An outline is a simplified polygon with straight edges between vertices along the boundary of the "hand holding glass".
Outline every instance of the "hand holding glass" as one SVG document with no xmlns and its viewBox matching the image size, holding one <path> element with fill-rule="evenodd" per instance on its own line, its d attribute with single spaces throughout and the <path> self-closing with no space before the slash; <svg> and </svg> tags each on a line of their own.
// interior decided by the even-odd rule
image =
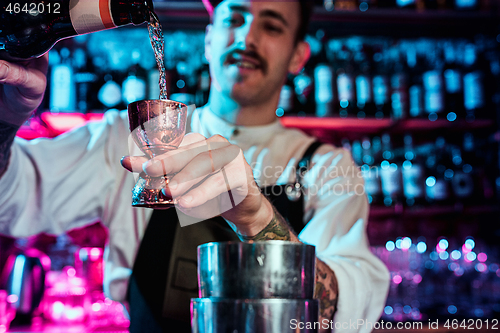
<svg viewBox="0 0 500 333">
<path fill-rule="evenodd" d="M 161 100 L 145 100 L 134 102 L 128 105 L 129 124 L 132 137 L 136 145 L 150 158 L 163 154 L 171 150 L 177 149 L 185 134 L 186 126 L 187 106 L 179 102 L 168 100 Z M 162 191 L 168 183 L 167 175 L 160 177 L 151 177 L 142 172 L 133 190 L 132 205 L 138 207 L 146 207 L 160 209 L 166 209 L 174 206 L 175 202 L 172 198 L 163 194 Z"/>
</svg>

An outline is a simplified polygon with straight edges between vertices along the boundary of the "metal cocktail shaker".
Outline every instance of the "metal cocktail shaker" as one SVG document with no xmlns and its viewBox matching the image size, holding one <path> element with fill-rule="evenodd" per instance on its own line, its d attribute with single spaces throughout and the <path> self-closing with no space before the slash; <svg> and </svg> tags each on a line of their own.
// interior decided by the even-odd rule
<svg viewBox="0 0 500 333">
<path fill-rule="evenodd" d="M 293 323 L 318 322 L 318 301 L 313 299 L 315 280 L 315 247 L 306 244 L 281 241 L 265 241 L 261 242 L 227 242 L 202 244 L 198 248 L 198 264 L 199 298 L 191 300 L 191 324 L 193 333 L 220 332 L 241 333 L 246 332 L 272 333 L 297 332 Z M 315 329 L 303 329 L 298 332 L 313 333 Z"/>
</svg>

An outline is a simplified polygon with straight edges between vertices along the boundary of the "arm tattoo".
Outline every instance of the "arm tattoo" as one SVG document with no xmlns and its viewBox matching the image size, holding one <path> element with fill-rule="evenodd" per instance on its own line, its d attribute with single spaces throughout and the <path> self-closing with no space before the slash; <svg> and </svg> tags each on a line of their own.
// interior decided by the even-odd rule
<svg viewBox="0 0 500 333">
<path fill-rule="evenodd" d="M 16 134 L 19 128 L 18 126 L 6 123 L 0 121 L 0 176 L 2 176 L 7 167 L 10 155 L 10 148 L 12 144 Z"/>
<path fill-rule="evenodd" d="M 320 323 L 323 319 L 327 319 L 328 321 L 333 320 L 333 316 L 337 308 L 338 291 L 338 287 L 337 280 L 334 273 L 328 265 L 321 261 L 322 260 L 316 259 L 316 278 L 315 293 L 314 298 L 319 299 L 320 311 Z"/>
<path fill-rule="evenodd" d="M 246 236 L 238 235 L 242 241 L 250 241 L 273 240 L 281 240 L 288 241 L 293 240 L 291 229 L 286 221 L 273 206 L 274 215 L 272 219 L 268 225 L 261 231 L 257 235 L 253 236 Z"/>
</svg>

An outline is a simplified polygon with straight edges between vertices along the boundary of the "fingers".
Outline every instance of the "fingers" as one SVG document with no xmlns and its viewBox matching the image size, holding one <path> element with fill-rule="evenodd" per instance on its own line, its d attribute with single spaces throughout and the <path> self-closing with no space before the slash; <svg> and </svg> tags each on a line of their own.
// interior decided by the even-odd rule
<svg viewBox="0 0 500 333">
<path fill-rule="evenodd" d="M 227 140 L 222 137 L 217 135 L 205 140 L 192 143 L 158 156 L 145 163 L 143 167 L 144 172 L 153 177 L 157 177 L 163 175 L 176 173 L 181 170 L 197 156 L 200 154 L 207 153 L 210 147 L 212 151 L 232 145 Z"/>
<path fill-rule="evenodd" d="M 17 88 L 21 96 L 30 99 L 39 99 L 45 90 L 46 84 L 46 75 L 48 64 L 48 55 L 43 56 L 43 57 L 22 63 L 14 63 L 0 60 L 0 83 L 3 84 L 12 86 Z"/>
<path fill-rule="evenodd" d="M 126 169 L 131 172 L 135 172 L 139 173 L 143 171 L 142 166 L 147 160 L 148 160 L 146 156 L 123 156 L 120 162 L 122 166 Z"/>
<path fill-rule="evenodd" d="M 234 208 L 237 204 L 241 202 L 248 192 L 246 173 L 229 166 L 230 167 L 225 167 L 209 177 L 198 186 L 193 188 L 187 193 L 183 195 L 179 198 L 174 195 L 174 198 L 178 198 L 178 204 L 186 209 L 190 209 L 204 205 L 206 203 L 211 201 L 216 198 L 219 198 L 218 203 L 219 214 L 230 209 Z"/>
<path fill-rule="evenodd" d="M 227 146 L 207 152 L 200 153 L 195 157 L 180 171 L 171 179 L 168 186 L 169 186 L 170 191 L 174 197 L 182 195 L 209 175 L 220 170 L 224 167 L 229 168 L 234 160 L 235 161 L 240 153 L 240 148 L 234 145 L 227 145 Z M 214 178 L 213 174 L 209 179 Z M 220 179 L 217 176 L 216 179 Z"/>
<path fill-rule="evenodd" d="M 179 147 L 181 147 L 189 145 L 206 140 L 206 138 L 202 135 L 198 133 L 190 133 L 186 134 L 181 143 Z"/>
<path fill-rule="evenodd" d="M 231 144 L 221 136 L 215 136 L 208 139 L 197 133 L 189 133 L 184 138 L 179 148 L 158 156 L 150 160 L 145 156 L 123 156 L 120 162 L 124 168 L 131 172 L 143 172 L 152 177 L 157 177 L 165 175 L 173 174 L 179 171 L 198 155 L 208 151 L 208 141 L 212 142 L 210 145 L 211 149 L 229 146 Z"/>
</svg>

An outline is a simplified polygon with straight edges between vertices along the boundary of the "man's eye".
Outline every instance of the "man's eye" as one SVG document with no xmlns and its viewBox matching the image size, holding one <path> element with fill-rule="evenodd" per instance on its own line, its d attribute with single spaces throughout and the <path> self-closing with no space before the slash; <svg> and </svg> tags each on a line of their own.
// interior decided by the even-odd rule
<svg viewBox="0 0 500 333">
<path fill-rule="evenodd" d="M 278 33 L 284 32 L 282 31 L 284 30 L 280 27 L 276 25 L 270 24 L 266 24 L 265 27 L 265 29 L 271 32 Z"/>
<path fill-rule="evenodd" d="M 225 25 L 230 26 L 238 26 L 242 24 L 242 19 L 237 17 L 229 17 L 224 20 Z"/>
</svg>

